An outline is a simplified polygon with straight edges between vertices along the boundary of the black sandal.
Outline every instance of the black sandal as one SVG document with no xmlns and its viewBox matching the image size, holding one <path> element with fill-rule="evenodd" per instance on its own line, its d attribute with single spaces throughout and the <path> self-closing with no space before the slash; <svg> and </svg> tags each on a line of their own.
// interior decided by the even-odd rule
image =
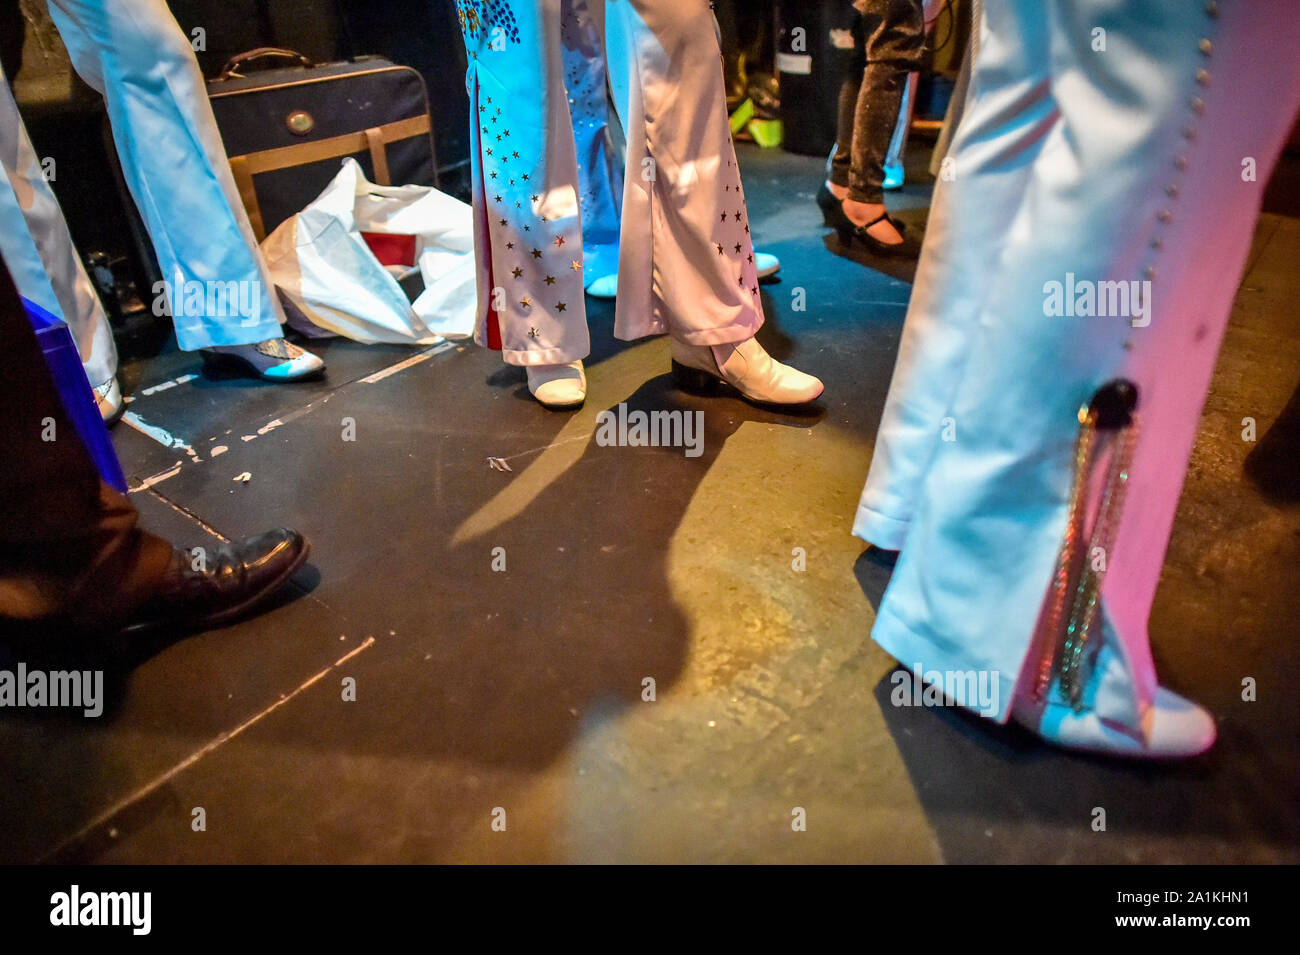
<svg viewBox="0 0 1300 955">
<path fill-rule="evenodd" d="M 886 210 L 874 219 L 862 226 L 851 223 L 846 227 L 840 225 L 837 229 L 842 246 L 851 246 L 853 239 L 861 241 L 869 250 L 878 255 L 886 256 L 908 254 L 912 251 L 912 244 L 906 240 L 905 225 L 891 217 Z M 872 226 L 883 221 L 889 222 L 904 240 L 897 243 L 886 243 L 870 235 L 867 230 Z"/>
</svg>

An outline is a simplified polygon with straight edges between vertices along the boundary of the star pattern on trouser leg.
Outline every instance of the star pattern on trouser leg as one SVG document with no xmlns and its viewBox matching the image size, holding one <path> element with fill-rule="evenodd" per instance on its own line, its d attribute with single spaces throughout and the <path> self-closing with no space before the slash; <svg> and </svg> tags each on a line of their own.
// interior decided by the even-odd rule
<svg viewBox="0 0 1300 955">
<path fill-rule="evenodd" d="M 502 145 L 513 130 L 505 107 L 480 108 L 482 136 L 479 141 L 481 151 L 483 183 L 491 183 L 493 188 L 478 200 L 498 214 L 490 218 L 492 243 L 511 255 L 502 268 L 509 271 L 514 286 L 515 316 L 521 323 L 513 333 L 537 340 L 552 334 L 547 326 L 522 322 L 523 317 L 534 314 L 567 315 L 574 295 L 582 296 L 583 266 L 580 259 L 571 259 L 571 251 L 581 250 L 581 235 L 568 225 L 573 219 L 557 210 L 549 192 L 533 192 L 532 173 L 541 174 L 541 167 L 526 168 L 528 163 L 541 163 L 541 157 L 521 158 L 521 152 Z M 531 347 L 517 340 L 513 346 L 507 338 L 504 348 Z M 518 163 L 513 170 L 506 165 L 511 157 Z M 506 210 L 513 204 L 516 211 L 506 218 Z M 522 237 L 530 238 L 529 242 L 506 241 Z M 542 297 L 542 289 L 555 291 Z M 562 272 L 567 260 L 570 269 Z"/>
<path fill-rule="evenodd" d="M 720 172 L 720 177 L 728 180 L 721 183 L 724 194 L 735 193 L 741 207 L 719 210 L 719 222 L 713 244 L 719 255 L 733 260 L 736 264 L 731 273 L 737 280 L 737 288 L 747 289 L 754 298 L 758 298 L 757 277 L 753 270 L 754 258 L 749 238 L 750 228 L 746 218 L 743 191 L 739 178 L 739 165 L 732 159 L 726 159 L 726 172 Z"/>
</svg>

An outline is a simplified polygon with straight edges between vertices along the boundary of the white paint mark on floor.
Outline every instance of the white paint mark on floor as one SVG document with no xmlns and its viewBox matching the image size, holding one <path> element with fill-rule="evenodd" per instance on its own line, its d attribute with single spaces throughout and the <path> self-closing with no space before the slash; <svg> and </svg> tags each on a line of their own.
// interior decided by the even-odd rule
<svg viewBox="0 0 1300 955">
<path fill-rule="evenodd" d="M 186 450 L 189 454 L 194 454 L 193 448 L 184 440 L 173 435 L 168 431 L 160 426 L 148 424 L 140 415 L 132 411 L 126 411 L 123 415 L 122 420 L 136 430 L 166 447 Z"/>
<path fill-rule="evenodd" d="M 182 375 L 172 380 L 166 381 L 154 386 L 143 389 L 139 392 L 141 396 L 149 396 L 189 382 L 198 377 L 197 374 L 190 374 Z"/>
<path fill-rule="evenodd" d="M 397 363 L 360 380 L 362 383 L 371 384 L 375 383 L 425 361 L 438 354 L 456 347 L 454 343 L 449 341 L 443 341 L 435 347 Z"/>
<path fill-rule="evenodd" d="M 143 480 L 140 484 L 129 489 L 132 493 L 146 490 L 151 487 L 168 479 L 175 476 L 180 472 L 183 462 L 177 461 L 170 469 L 158 473 Z"/>
</svg>

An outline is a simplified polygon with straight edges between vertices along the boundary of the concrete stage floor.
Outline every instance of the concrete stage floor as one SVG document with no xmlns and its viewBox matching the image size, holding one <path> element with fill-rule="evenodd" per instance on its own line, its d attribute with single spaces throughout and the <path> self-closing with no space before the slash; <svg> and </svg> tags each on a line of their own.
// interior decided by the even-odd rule
<svg viewBox="0 0 1300 955">
<path fill-rule="evenodd" d="M 468 343 L 431 351 L 326 342 L 327 381 L 288 387 L 202 377 L 198 360 L 170 348 L 127 364 L 122 378 L 134 415 L 192 446 L 193 456 L 121 423 L 113 435 L 148 525 L 190 546 L 285 523 L 310 537 L 314 556 L 276 610 L 218 631 L 107 654 L 111 706 L 99 720 L 6 711 L 0 726 L 0 861 L 191 862 L 1299 862 L 1300 514 L 1294 456 L 1300 367 L 1300 218 L 1264 216 L 1205 411 L 1153 617 L 1151 633 L 1162 682 L 1210 707 L 1221 726 L 1213 753 L 1177 766 L 1136 765 L 1066 754 L 952 710 L 890 706 L 892 661 L 867 638 L 888 573 L 849 532 L 890 376 L 911 280 L 831 253 L 814 202 L 821 160 L 741 147 L 755 238 L 785 263 L 778 282 L 763 285 L 769 350 L 826 379 L 827 393 L 810 414 L 774 414 L 732 399 L 690 399 L 670 385 L 667 341 L 614 342 L 611 306 L 589 301 L 594 344 L 587 406 L 573 414 L 547 412 L 528 397 L 522 372 Z M 704 454 L 690 459 L 680 449 L 599 447 L 593 439 L 597 413 L 626 401 L 632 408 L 704 410 Z M 911 184 L 892 204 L 920 229 L 930 191 L 918 151 Z M 1260 442 L 1242 441 L 1242 418 L 1256 419 Z M 1243 678 L 1257 679 L 1258 701 L 1242 701 Z M 793 548 L 806 549 L 807 571 L 791 570 Z M 492 571 L 493 548 L 505 548 L 506 572 Z M 794 808 L 806 810 L 807 831 L 792 831 Z M 1093 831 L 1094 807 L 1106 810 L 1106 832 Z M 355 419 L 356 441 L 342 441 L 344 418 Z M 356 702 L 343 701 L 343 679 L 355 679 Z M 204 809 L 207 831 L 192 831 L 194 808 Z M 655 680 L 656 701 L 642 701 L 644 679 Z"/>
</svg>

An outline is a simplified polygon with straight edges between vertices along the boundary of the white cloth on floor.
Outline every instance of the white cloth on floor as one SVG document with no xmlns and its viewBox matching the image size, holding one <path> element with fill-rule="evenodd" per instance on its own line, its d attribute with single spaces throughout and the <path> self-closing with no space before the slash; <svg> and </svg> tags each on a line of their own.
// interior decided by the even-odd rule
<svg viewBox="0 0 1300 955">
<path fill-rule="evenodd" d="M 369 183 L 355 159 L 347 158 L 331 183 L 307 208 L 278 227 L 262 244 L 274 285 L 311 323 L 336 334 L 364 343 L 432 344 L 444 338 L 466 338 L 474 332 L 477 292 L 471 207 L 433 188 L 419 185 L 379 186 Z M 426 286 L 413 305 L 394 276 L 380 262 L 365 241 L 362 232 L 415 236 L 416 257 Z"/>
</svg>

